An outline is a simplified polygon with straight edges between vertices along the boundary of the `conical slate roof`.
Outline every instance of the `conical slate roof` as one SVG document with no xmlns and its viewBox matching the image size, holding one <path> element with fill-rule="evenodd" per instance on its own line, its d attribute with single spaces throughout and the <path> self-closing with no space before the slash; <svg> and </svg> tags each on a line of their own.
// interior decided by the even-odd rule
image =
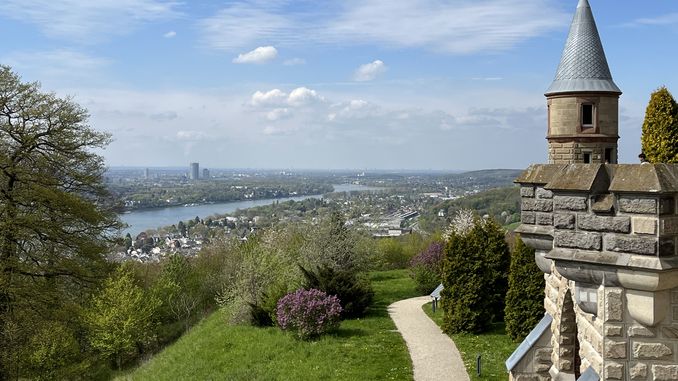
<svg viewBox="0 0 678 381">
<path fill-rule="evenodd" d="M 621 90 L 617 87 L 612 78 L 605 55 L 604 51 L 588 0 L 580 0 L 570 28 L 569 34 L 555 79 L 546 93 L 547 96 L 561 93 L 578 92 L 605 92 L 621 94 Z"/>
</svg>

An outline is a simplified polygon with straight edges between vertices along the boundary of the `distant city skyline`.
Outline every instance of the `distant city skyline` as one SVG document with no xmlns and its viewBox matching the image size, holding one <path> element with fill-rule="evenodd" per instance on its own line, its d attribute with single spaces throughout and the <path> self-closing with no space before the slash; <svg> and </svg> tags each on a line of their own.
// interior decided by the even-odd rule
<svg viewBox="0 0 678 381">
<path fill-rule="evenodd" d="M 415 0 L 406 2 L 381 0 L 329 2 L 289 1 L 183 2 L 156 0 L 132 0 L 121 2 L 6 0 L 0 3 L 0 34 L 14 38 L 4 40 L 0 50 L 0 64 L 9 65 L 28 81 L 42 81 L 43 89 L 71 96 L 90 111 L 92 127 L 112 133 L 113 143 L 102 153 L 108 166 L 183 167 L 194 161 L 207 168 L 393 169 L 471 170 L 485 168 L 522 168 L 532 163 L 546 162 L 546 100 L 543 94 L 553 80 L 577 0 Z M 678 36 L 678 3 L 666 1 L 590 0 L 615 84 L 621 88 L 619 162 L 637 162 L 642 119 L 651 91 L 664 84 L 678 95 L 673 42 Z"/>
</svg>

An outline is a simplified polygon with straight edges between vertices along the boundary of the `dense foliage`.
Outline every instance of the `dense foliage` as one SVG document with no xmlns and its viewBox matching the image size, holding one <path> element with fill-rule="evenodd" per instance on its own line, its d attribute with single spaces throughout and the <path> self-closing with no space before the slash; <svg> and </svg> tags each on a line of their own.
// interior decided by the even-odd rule
<svg viewBox="0 0 678 381">
<path fill-rule="evenodd" d="M 491 219 L 484 220 L 476 217 L 470 229 L 454 229 L 449 233 L 443 266 L 443 281 L 444 289 L 441 295 L 445 313 L 444 330 L 449 333 L 466 332 L 476 333 L 485 331 L 492 322 L 503 320 L 504 306 L 504 299 L 507 289 L 507 275 L 509 267 L 509 249 L 504 237 L 504 230 Z"/>
<path fill-rule="evenodd" d="M 519 188 L 514 186 L 500 188 L 487 190 L 479 193 L 469 195 L 451 200 L 447 200 L 438 202 L 425 209 L 420 219 L 420 225 L 425 229 L 429 231 L 441 230 L 448 226 L 452 219 L 459 211 L 467 209 L 473 210 L 481 216 L 487 216 L 493 218 L 503 225 L 511 224 L 520 220 L 520 199 Z M 442 211 L 442 216 L 437 215 Z M 517 172 L 514 178 L 518 176 Z"/>
<path fill-rule="evenodd" d="M 301 268 L 306 280 L 305 287 L 309 289 L 317 289 L 338 297 L 342 307 L 342 318 L 355 318 L 364 317 L 373 301 L 374 292 L 368 279 L 365 275 L 351 271 L 340 269 L 336 269 L 326 266 L 322 266 L 314 271 L 311 271 Z"/>
<path fill-rule="evenodd" d="M 332 329 L 336 329 L 339 325 L 342 310 L 339 299 L 333 295 L 329 295 L 322 291 L 314 289 L 307 290 L 301 289 L 293 293 L 288 294 L 281 298 L 277 305 L 276 313 L 278 325 L 284 330 L 292 331 L 296 337 L 305 340 L 315 338 Z"/>
<path fill-rule="evenodd" d="M 34 377 L 50 372 L 59 364 L 83 362 L 88 350 L 85 342 L 79 339 L 84 329 L 79 318 L 83 303 L 110 269 L 103 256 L 114 232 L 119 225 L 110 197 L 103 184 L 104 162 L 95 152 L 110 141 L 109 135 L 94 130 L 87 124 L 88 112 L 68 98 L 59 98 L 55 94 L 42 92 L 38 83 L 25 83 L 8 67 L 0 65 L 0 379 Z M 59 358 L 52 348 L 62 343 L 66 354 Z M 50 331 L 50 336 L 43 339 L 37 335 Z"/>
<path fill-rule="evenodd" d="M 146 292 L 136 284 L 132 272 L 128 266 L 121 266 L 104 284 L 102 291 L 94 296 L 91 307 L 85 314 L 85 320 L 90 333 L 88 337 L 91 344 L 104 358 L 114 359 L 118 369 L 122 367 L 123 359 L 128 356 L 135 356 L 137 350 L 144 347 L 144 342 L 152 337 L 154 322 L 153 318 L 160 303 L 158 299 Z"/>
<path fill-rule="evenodd" d="M 543 274 L 535 263 L 534 250 L 525 245 L 520 237 L 516 237 L 512 248 L 508 288 L 506 296 L 505 318 L 507 334 L 515 341 L 522 341 L 536 325 L 544 315 L 543 303 L 545 282 Z"/>
<path fill-rule="evenodd" d="M 678 162 L 678 106 L 675 100 L 666 87 L 662 87 L 652 93 L 646 112 L 645 119 L 643 124 L 641 140 L 642 150 L 645 155 L 647 160 L 652 163 L 674 163 Z"/>
<path fill-rule="evenodd" d="M 423 294 L 429 294 L 441 283 L 442 277 L 443 251 L 444 247 L 441 242 L 432 242 L 426 249 L 415 256 L 410 262 L 410 272 L 411 276 L 415 281 L 417 285 L 417 291 Z"/>
<path fill-rule="evenodd" d="M 299 250 L 303 243 L 302 232 L 294 226 L 287 230 L 268 230 L 260 233 L 243 242 L 233 241 L 221 242 L 211 248 L 225 259 L 224 265 L 221 269 L 223 279 L 218 300 L 230 323 L 254 323 L 258 325 L 272 325 L 274 320 L 275 306 L 279 297 L 300 287 L 302 283 L 302 276 L 297 264 L 300 256 Z M 269 315 L 269 320 L 263 315 Z"/>
</svg>

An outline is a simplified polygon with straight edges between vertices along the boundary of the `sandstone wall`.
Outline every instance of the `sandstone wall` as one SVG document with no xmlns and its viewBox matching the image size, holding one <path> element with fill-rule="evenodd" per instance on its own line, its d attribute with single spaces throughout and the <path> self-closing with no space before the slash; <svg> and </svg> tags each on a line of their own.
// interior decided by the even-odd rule
<svg viewBox="0 0 678 381">
<path fill-rule="evenodd" d="M 604 380 L 634 380 L 655 381 L 678 380 L 678 259 L 676 251 L 678 232 L 678 166 L 654 165 L 619 166 L 613 165 L 575 165 L 538 167 L 517 180 L 521 185 L 521 225 L 518 229 L 527 243 L 537 249 L 537 262 L 546 275 L 544 308 L 553 317 L 551 345 L 552 374 L 564 373 L 569 374 L 574 371 L 574 333 L 578 341 L 582 372 L 591 366 Z"/>
</svg>

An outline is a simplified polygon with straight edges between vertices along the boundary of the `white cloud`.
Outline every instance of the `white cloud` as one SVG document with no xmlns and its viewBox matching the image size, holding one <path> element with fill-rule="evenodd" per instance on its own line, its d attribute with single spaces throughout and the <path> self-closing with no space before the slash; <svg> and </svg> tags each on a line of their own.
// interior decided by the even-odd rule
<svg viewBox="0 0 678 381">
<path fill-rule="evenodd" d="M 167 33 L 163 34 L 163 37 L 166 38 L 171 38 L 175 37 L 177 33 L 174 31 L 168 31 Z"/>
<path fill-rule="evenodd" d="M 290 21 L 285 16 L 276 14 L 272 9 L 268 8 L 262 3 L 255 0 L 251 4 L 246 1 L 234 3 L 218 12 L 213 16 L 199 21 L 199 27 L 203 35 L 203 43 L 210 48 L 229 51 L 258 42 L 266 40 L 275 34 L 277 42 L 285 39 L 285 31 L 293 27 Z"/>
<path fill-rule="evenodd" d="M 293 59 L 288 59 L 283 62 L 283 65 L 287 66 L 291 66 L 302 65 L 306 64 L 306 62 L 304 59 L 300 58 L 291 58 Z"/>
<path fill-rule="evenodd" d="M 254 106 L 278 106 L 284 104 L 287 98 L 287 94 L 278 89 L 274 89 L 266 92 L 257 91 L 252 95 L 250 103 Z"/>
<path fill-rule="evenodd" d="M 287 102 L 292 106 L 302 106 L 307 105 L 313 103 L 317 101 L 321 101 L 324 99 L 320 96 L 319 96 L 315 90 L 312 90 L 305 87 L 301 87 L 295 89 L 290 93 Z"/>
<path fill-rule="evenodd" d="M 370 63 L 362 65 L 354 72 L 353 79 L 356 81 L 370 81 L 375 79 L 379 75 L 383 73 L 386 69 L 385 64 L 380 60 L 376 60 Z"/>
<path fill-rule="evenodd" d="M 338 121 L 350 119 L 361 119 L 379 115 L 382 111 L 380 107 L 364 100 L 358 99 L 354 99 L 347 102 L 338 103 L 331 106 L 331 111 L 326 118 L 330 121 Z"/>
<path fill-rule="evenodd" d="M 102 71 L 111 64 L 111 61 L 105 58 L 92 56 L 78 51 L 65 49 L 58 49 L 46 51 L 18 51 L 0 57 L 0 61 L 10 66 L 28 78 L 38 79 L 45 84 L 49 85 L 62 84 L 69 84 L 75 82 L 81 82 L 85 79 L 89 81 L 98 81 L 102 75 Z"/>
<path fill-rule="evenodd" d="M 416 47 L 456 54 L 467 54 L 508 49 L 523 41 L 558 29 L 569 22 L 571 16 L 564 12 L 557 0 L 459 0 L 454 2 L 439 0 L 416 0 L 404 1 L 382 0 L 348 0 L 341 2 L 329 3 L 301 10 L 289 1 L 266 2 L 259 0 L 244 0 L 223 8 L 213 16 L 202 20 L 200 24 L 204 43 L 210 48 L 230 50 L 249 45 L 265 42 L 280 46 L 296 44 L 319 43 L 346 45 L 367 44 L 402 47 Z"/>
<path fill-rule="evenodd" d="M 114 90 L 103 88 L 64 89 L 58 93 L 76 94 L 75 100 L 90 111 L 92 127 L 113 133 L 114 141 L 104 152 L 108 165 L 140 165 L 147 166 L 186 165 L 194 160 L 211 167 L 282 167 L 345 168 L 349 167 L 396 168 L 456 168 L 467 166 L 474 168 L 506 166 L 519 167 L 539 160 L 534 150 L 515 150 L 515 146 L 544 146 L 543 137 L 546 127 L 546 112 L 541 96 L 535 97 L 536 101 L 517 100 L 521 96 L 501 97 L 486 93 L 486 89 L 471 94 L 451 95 L 452 100 L 435 105 L 427 100 L 411 99 L 415 104 L 401 100 L 339 92 L 326 93 L 306 87 L 286 91 L 282 88 L 257 92 L 258 106 L 251 104 L 252 94 L 233 93 L 231 88 L 190 91 L 162 91 Z M 302 107 L 289 105 L 291 93 L 293 100 L 304 100 Z M 463 98 L 484 108 L 469 109 Z M 537 108 L 525 108 L 526 105 L 538 104 Z M 412 155 L 402 155 L 405 149 Z"/>
<path fill-rule="evenodd" d="M 179 3 L 174 1 L 152 0 L 62 0 L 57 1 L 49 0 L 3 0 L 0 4 L 0 14 L 21 21 L 36 25 L 43 33 L 50 37 L 64 39 L 81 43 L 95 43 L 112 35 L 122 35 L 127 34 L 143 23 L 166 20 L 178 17 L 181 13 L 177 10 Z"/>
<path fill-rule="evenodd" d="M 305 87 L 300 87 L 294 89 L 288 94 L 278 89 L 273 89 L 267 92 L 257 91 L 252 95 L 249 104 L 256 107 L 284 109 L 284 106 L 300 107 L 324 101 L 323 97 L 319 95 L 316 91 Z M 278 111 L 279 113 L 284 111 Z"/>
<path fill-rule="evenodd" d="M 276 58 L 278 53 L 277 49 L 272 46 L 266 46 L 262 47 L 259 47 L 249 52 L 237 55 L 239 56 L 235 58 L 231 62 L 240 64 L 247 63 L 252 63 L 259 64 L 268 62 Z"/>
<path fill-rule="evenodd" d="M 21 66 L 32 65 L 44 67 L 60 67 L 71 70 L 89 70 L 99 68 L 110 63 L 108 60 L 88 55 L 77 51 L 64 49 L 58 49 L 54 50 L 46 51 L 15 52 L 3 58 L 14 65 Z"/>
<path fill-rule="evenodd" d="M 268 112 L 266 118 L 270 121 L 274 121 L 283 119 L 289 117 L 291 113 L 289 109 L 287 108 L 277 108 Z"/>
</svg>

